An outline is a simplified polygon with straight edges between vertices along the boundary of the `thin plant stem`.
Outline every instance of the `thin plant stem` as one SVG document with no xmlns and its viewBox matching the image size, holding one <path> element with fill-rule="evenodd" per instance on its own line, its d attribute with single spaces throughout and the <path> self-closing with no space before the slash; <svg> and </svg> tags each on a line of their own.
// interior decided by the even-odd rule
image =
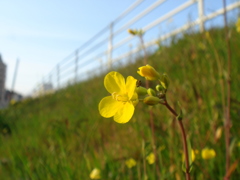
<svg viewBox="0 0 240 180">
<path fill-rule="evenodd" d="M 225 136 L 226 154 L 226 175 L 227 175 L 230 165 L 230 134 L 231 122 L 230 109 L 231 97 L 230 99 L 231 93 L 231 55 L 230 40 L 229 36 L 228 32 L 229 33 L 227 22 L 226 7 L 226 0 L 223 0 L 224 12 L 224 23 L 226 40 L 227 50 L 227 67 L 228 71 L 227 82 L 227 105 L 226 110 L 225 129 Z M 230 178 L 230 176 L 225 176 L 224 180 L 229 180 Z"/>
<path fill-rule="evenodd" d="M 146 167 L 145 154 L 145 142 L 143 139 L 142 144 L 142 150 L 143 162 L 144 176 L 143 178 L 144 180 L 147 179 Z"/>
<path fill-rule="evenodd" d="M 160 174 L 158 161 L 158 157 L 156 147 L 155 135 L 155 131 L 154 128 L 155 130 L 153 119 L 153 113 L 151 108 L 149 111 L 150 119 L 150 123 L 152 135 L 152 145 L 153 151 L 155 158 L 156 170 L 158 178 L 159 180 L 161 175 L 162 174 Z M 139 37 L 142 48 L 144 55 L 144 60 L 143 62 L 145 66 L 147 63 L 147 52 L 145 47 L 143 38 L 143 34 L 140 34 Z M 149 86 L 149 82 L 150 81 L 146 80 L 146 86 L 145 86 L 148 90 Z"/>
<path fill-rule="evenodd" d="M 147 63 L 147 55 L 146 48 L 144 44 L 143 35 L 142 34 L 140 35 L 139 36 L 142 48 L 144 52 L 144 65 L 148 64 Z"/>
<path fill-rule="evenodd" d="M 183 146 L 184 150 L 185 159 L 186 167 L 186 179 L 188 180 L 192 179 L 190 177 L 190 171 L 189 173 L 190 168 L 189 161 L 189 154 L 187 146 L 187 142 L 185 130 L 183 125 L 182 120 L 178 120 L 178 123 L 181 131 L 182 137 Z M 178 115 L 174 109 L 170 106 L 166 100 L 165 99 L 165 103 L 163 103 L 174 116 L 177 117 Z"/>
</svg>

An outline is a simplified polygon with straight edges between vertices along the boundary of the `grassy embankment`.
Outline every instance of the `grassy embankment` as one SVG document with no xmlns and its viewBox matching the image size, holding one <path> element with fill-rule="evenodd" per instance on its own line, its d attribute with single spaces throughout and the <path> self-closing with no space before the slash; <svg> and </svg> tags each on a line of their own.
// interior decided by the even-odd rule
<svg viewBox="0 0 240 180">
<path fill-rule="evenodd" d="M 148 108 L 140 102 L 137 106 L 133 118 L 126 124 L 118 124 L 111 119 L 105 119 L 100 116 L 98 110 L 98 104 L 101 99 L 108 94 L 103 85 L 103 77 L 96 77 L 90 81 L 72 86 L 51 95 L 36 99 L 24 101 L 11 106 L 6 110 L 1 112 L 2 135 L 0 137 L 0 179 L 8 180 L 13 179 L 49 180 L 54 179 L 62 180 L 75 179 L 89 179 L 90 172 L 95 167 L 100 168 L 102 178 L 111 180 L 118 179 L 142 179 L 145 171 L 149 179 L 156 179 L 155 164 L 150 165 L 146 162 L 145 170 L 143 165 L 145 160 L 142 155 L 143 153 L 142 142 L 145 142 L 144 152 L 146 156 L 152 151 L 151 132 Z M 226 99 L 226 93 L 222 95 L 221 80 L 224 84 L 224 92 L 226 90 L 227 51 L 223 30 L 216 29 L 209 32 L 214 44 L 209 43 L 204 34 L 185 35 L 181 40 L 173 41 L 171 47 L 162 47 L 155 53 L 150 56 L 148 62 L 160 72 L 166 72 L 170 78 L 170 85 L 168 95 L 169 103 L 178 111 L 177 101 L 180 101 L 184 111 L 183 123 L 193 149 L 199 151 L 193 164 L 191 175 L 193 179 L 221 179 L 225 174 L 225 148 L 224 133 L 216 138 L 216 131 L 220 128 L 224 129 L 224 116 L 222 104 Z M 181 169 L 182 165 L 182 146 L 179 128 L 176 121 L 164 106 L 153 106 L 157 152 L 159 157 L 161 179 L 184 179 L 184 174 Z M 233 141 L 240 136 L 240 72 L 240 35 L 233 29 L 231 36 L 232 60 L 232 75 L 231 110 L 232 124 L 231 133 Z M 145 80 L 136 73 L 138 67 L 142 65 L 142 60 L 126 67 L 118 69 L 125 77 L 131 75 L 138 79 Z M 207 160 L 201 159 L 201 150 L 206 147 L 213 148 L 216 152 L 216 158 Z M 231 163 L 240 158 L 240 147 L 238 138 L 232 148 Z M 138 164 L 129 170 L 125 164 L 125 160 L 133 157 Z M 239 165 L 232 175 L 232 179 L 238 179 L 240 175 Z M 6 125 L 10 126 L 11 134 L 7 132 Z M 221 63 L 222 71 L 218 67 L 219 62 Z"/>
</svg>

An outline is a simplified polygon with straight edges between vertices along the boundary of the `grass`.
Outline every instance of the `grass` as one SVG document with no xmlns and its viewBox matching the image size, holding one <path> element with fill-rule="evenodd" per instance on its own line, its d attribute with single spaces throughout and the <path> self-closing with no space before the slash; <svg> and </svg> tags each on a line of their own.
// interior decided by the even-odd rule
<svg viewBox="0 0 240 180">
<path fill-rule="evenodd" d="M 105 119 L 100 116 L 98 110 L 98 104 L 102 98 L 108 94 L 103 85 L 104 76 L 93 78 L 89 81 L 74 85 L 50 95 L 39 98 L 26 100 L 15 104 L 0 112 L 1 131 L 0 142 L 0 178 L 6 180 L 19 179 L 30 180 L 50 180 L 55 179 L 62 180 L 89 179 L 89 175 L 93 168 L 98 167 L 101 171 L 102 179 L 116 180 L 143 179 L 144 171 L 150 180 L 157 179 L 155 164 L 149 165 L 143 156 L 152 152 L 151 139 L 151 129 L 149 119 L 148 107 L 140 103 L 137 106 L 133 118 L 126 124 L 118 124 L 111 119 Z M 224 132 L 220 137 L 216 137 L 216 131 L 224 126 L 224 116 L 222 104 L 222 99 L 226 97 L 226 92 L 222 93 L 220 82 L 223 81 L 226 87 L 227 53 L 223 29 L 211 29 L 209 33 L 213 41 L 211 45 L 204 34 L 186 34 L 180 39 L 173 39 L 170 46 L 164 46 L 149 56 L 148 63 L 160 72 L 166 72 L 170 78 L 170 87 L 167 95 L 169 103 L 178 111 L 177 101 L 180 101 L 183 109 L 183 122 L 187 135 L 190 140 L 192 148 L 199 151 L 193 164 L 191 175 L 192 179 L 223 179 L 225 172 L 225 149 Z M 158 105 L 153 107 L 157 152 L 159 156 L 161 179 L 184 179 L 185 175 L 182 171 L 182 146 L 179 128 L 174 118 L 164 106 Z M 232 119 L 231 136 L 231 164 L 240 159 L 239 135 L 240 117 L 240 54 L 239 50 L 240 44 L 240 35 L 232 28 L 231 40 L 232 56 L 232 70 L 231 115 Z M 142 66 L 142 58 L 135 62 L 116 70 L 126 76 L 131 75 L 138 79 L 145 80 L 136 73 L 138 67 Z M 216 152 L 216 158 L 207 160 L 201 159 L 201 150 L 206 147 L 213 148 Z M 124 162 L 129 158 L 133 158 L 138 162 L 135 167 L 128 169 Z M 231 179 L 238 179 L 240 175 L 240 169 L 238 165 L 231 175 Z M 219 73 L 216 60 L 220 61 L 223 72 Z M 144 169 L 143 163 L 147 164 Z"/>
</svg>

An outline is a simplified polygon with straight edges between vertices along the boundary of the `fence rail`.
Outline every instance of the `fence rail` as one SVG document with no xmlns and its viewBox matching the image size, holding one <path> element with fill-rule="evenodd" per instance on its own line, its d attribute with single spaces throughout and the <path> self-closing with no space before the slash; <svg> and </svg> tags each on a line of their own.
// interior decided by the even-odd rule
<svg viewBox="0 0 240 180">
<path fill-rule="evenodd" d="M 172 3 L 175 1 L 167 0 L 158 0 L 148 6 L 144 5 L 144 0 L 137 0 L 128 8 L 114 21 L 100 31 L 88 41 L 72 53 L 57 64 L 50 73 L 43 78 L 42 82 L 39 83 L 34 90 L 34 95 L 38 95 L 53 89 L 57 90 L 71 84 L 83 81 L 94 75 L 99 75 L 108 70 L 113 69 L 117 66 L 117 62 L 125 64 L 134 59 L 134 55 L 138 55 L 141 49 L 137 38 L 127 33 L 128 28 L 134 29 L 139 26 L 145 33 L 144 37 L 145 41 L 145 47 L 154 49 L 156 46 L 156 41 L 164 42 L 170 38 L 187 30 L 190 28 L 194 28 L 202 32 L 204 31 L 206 22 L 223 14 L 225 9 L 221 8 L 209 14 L 205 15 L 204 6 L 204 0 L 188 0 L 160 16 L 159 15 L 160 9 L 165 7 L 168 2 Z M 168 33 L 162 33 L 159 36 L 159 28 L 163 26 L 162 24 L 172 18 L 182 13 L 184 16 L 186 22 L 183 24 L 179 24 L 177 28 L 172 29 L 168 29 Z M 226 8 L 227 13 L 228 12 L 240 7 L 240 2 L 230 3 Z M 190 8 L 195 14 L 195 19 L 190 21 L 186 19 Z M 143 5 L 145 6 L 140 13 L 130 18 L 128 16 Z M 150 14 L 153 19 L 148 20 Z M 131 19 L 126 22 L 123 19 Z M 153 33 L 156 36 L 152 37 Z"/>
</svg>

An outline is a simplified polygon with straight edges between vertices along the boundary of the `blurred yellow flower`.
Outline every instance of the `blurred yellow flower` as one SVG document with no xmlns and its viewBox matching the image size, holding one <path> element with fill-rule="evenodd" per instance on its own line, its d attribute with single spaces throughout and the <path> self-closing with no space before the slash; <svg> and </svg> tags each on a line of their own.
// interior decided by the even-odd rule
<svg viewBox="0 0 240 180">
<path fill-rule="evenodd" d="M 125 161 L 126 166 L 129 168 L 129 169 L 135 166 L 136 166 L 136 161 L 132 158 L 131 158 Z"/>
<path fill-rule="evenodd" d="M 95 168 L 91 171 L 90 175 L 90 179 L 100 179 L 101 178 L 100 174 L 100 170 L 98 168 Z"/>
<path fill-rule="evenodd" d="M 199 150 L 195 149 L 194 152 L 197 156 L 199 154 Z"/>
<path fill-rule="evenodd" d="M 201 153 L 202 158 L 205 159 L 205 160 L 214 158 L 216 155 L 215 150 L 213 149 L 208 148 L 204 148 Z"/>
<path fill-rule="evenodd" d="M 205 36 L 208 41 L 211 41 L 211 37 L 209 31 L 207 31 L 206 33 L 205 31 Z"/>
<path fill-rule="evenodd" d="M 128 33 L 130 33 L 132 35 L 136 35 L 137 34 L 137 30 L 129 29 L 128 28 Z"/>
<path fill-rule="evenodd" d="M 107 74 L 104 79 L 104 85 L 106 89 L 110 94 L 111 92 L 111 96 L 104 97 L 100 102 L 99 105 L 99 111 L 101 115 L 102 116 L 106 118 L 113 117 L 115 122 L 121 123 L 125 123 L 129 121 L 132 117 L 134 112 L 135 107 L 134 107 L 138 102 L 138 96 L 136 92 L 135 93 L 136 86 L 136 82 L 137 80 L 131 76 L 127 76 L 126 84 L 124 77 L 119 73 L 114 71 Z"/>
<path fill-rule="evenodd" d="M 240 19 L 239 17 L 236 23 L 236 28 L 237 32 L 239 32 L 240 34 Z"/>
<path fill-rule="evenodd" d="M 193 149 L 191 149 L 191 157 L 189 159 L 190 165 L 191 163 L 194 162 L 196 156 L 195 156 L 195 151 Z M 185 162 L 185 156 L 183 152 L 182 161 Z M 191 158 L 191 159 L 190 159 Z"/>
<path fill-rule="evenodd" d="M 146 158 L 146 160 L 147 160 L 149 164 L 153 164 L 155 161 L 156 160 L 155 157 L 154 153 L 150 153 Z"/>
<path fill-rule="evenodd" d="M 136 35 L 141 36 L 145 33 L 140 29 L 138 30 L 136 29 L 128 29 L 128 33 L 132 34 L 130 35 Z"/>
<path fill-rule="evenodd" d="M 240 140 L 237 144 L 238 147 L 240 147 Z"/>
<path fill-rule="evenodd" d="M 160 78 L 160 74 L 151 66 L 150 65 L 146 65 L 146 66 L 139 67 L 139 71 L 136 72 L 143 77 L 144 77 L 148 80 L 152 80 L 150 81 L 156 80 Z"/>
<path fill-rule="evenodd" d="M 12 105 L 16 104 L 16 100 L 12 99 L 11 98 L 10 104 Z"/>
</svg>

